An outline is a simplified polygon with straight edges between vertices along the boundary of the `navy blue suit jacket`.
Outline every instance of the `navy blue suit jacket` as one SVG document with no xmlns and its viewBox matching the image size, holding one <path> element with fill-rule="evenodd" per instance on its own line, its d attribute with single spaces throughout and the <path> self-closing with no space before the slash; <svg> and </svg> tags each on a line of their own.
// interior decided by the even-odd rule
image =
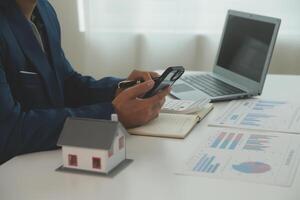
<svg viewBox="0 0 300 200">
<path fill-rule="evenodd" d="M 46 40 L 45 44 L 47 54 L 45 54 L 33 33 L 31 25 L 21 12 L 17 6 L 12 6 L 6 9 L 0 10 L 0 164 L 17 155 L 31 152 L 47 150 L 56 148 L 56 143 L 64 122 L 67 117 L 81 117 L 109 119 L 114 110 L 111 102 L 114 97 L 117 83 L 121 80 L 109 77 L 97 81 L 90 77 L 80 75 L 74 70 L 65 57 L 61 45 L 60 27 L 56 14 L 54 10 L 47 0 L 39 0 L 36 9 L 44 25 Z M 34 73 L 22 73 L 22 71 L 29 71 Z"/>
</svg>

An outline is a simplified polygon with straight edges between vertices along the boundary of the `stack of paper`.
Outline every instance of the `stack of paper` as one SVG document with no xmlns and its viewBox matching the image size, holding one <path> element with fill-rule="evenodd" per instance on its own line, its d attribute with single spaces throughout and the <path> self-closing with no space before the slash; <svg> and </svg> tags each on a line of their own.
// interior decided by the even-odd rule
<svg viewBox="0 0 300 200">
<path fill-rule="evenodd" d="M 248 100 L 242 100 L 232 101 L 217 118 L 210 123 L 210 126 L 218 127 L 220 128 L 210 129 L 207 138 L 203 140 L 200 146 L 187 162 L 176 173 L 182 175 L 188 175 L 239 180 L 283 186 L 291 186 L 299 165 L 300 151 L 300 140 L 297 135 L 288 133 L 300 133 L 300 104 L 282 101 L 276 101 L 253 99 Z"/>
</svg>

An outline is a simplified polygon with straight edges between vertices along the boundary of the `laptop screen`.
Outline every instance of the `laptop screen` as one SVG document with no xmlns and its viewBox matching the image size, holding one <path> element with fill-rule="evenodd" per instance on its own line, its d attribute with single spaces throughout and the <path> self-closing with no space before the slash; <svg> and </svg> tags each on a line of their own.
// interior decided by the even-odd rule
<svg viewBox="0 0 300 200">
<path fill-rule="evenodd" d="M 275 24 L 270 23 L 236 16 L 228 15 L 227 25 L 224 34 L 217 61 L 217 65 L 240 75 L 248 78 L 257 82 L 259 82 L 264 68 L 265 63 L 269 48 L 275 28 Z"/>
</svg>

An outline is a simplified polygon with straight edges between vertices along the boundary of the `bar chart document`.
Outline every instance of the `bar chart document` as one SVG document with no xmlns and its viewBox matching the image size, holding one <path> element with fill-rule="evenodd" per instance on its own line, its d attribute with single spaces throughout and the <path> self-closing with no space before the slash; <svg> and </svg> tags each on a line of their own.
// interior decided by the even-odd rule
<svg viewBox="0 0 300 200">
<path fill-rule="evenodd" d="M 259 133 L 257 131 L 249 130 L 238 131 L 233 129 L 220 129 L 218 130 L 211 130 L 205 140 L 203 140 L 199 148 L 176 174 L 217 178 L 245 181 L 266 184 L 282 186 L 286 187 L 291 186 L 299 164 L 299 140 L 297 135 L 289 134 L 283 134 L 271 132 Z"/>
<path fill-rule="evenodd" d="M 230 127 L 251 129 L 262 130 L 266 130 L 279 132 L 296 133 L 300 134 L 300 103 L 295 103 L 283 101 L 275 101 L 256 99 L 251 99 L 249 100 L 239 100 L 231 101 L 229 104 L 219 116 L 208 125 L 215 126 Z"/>
</svg>

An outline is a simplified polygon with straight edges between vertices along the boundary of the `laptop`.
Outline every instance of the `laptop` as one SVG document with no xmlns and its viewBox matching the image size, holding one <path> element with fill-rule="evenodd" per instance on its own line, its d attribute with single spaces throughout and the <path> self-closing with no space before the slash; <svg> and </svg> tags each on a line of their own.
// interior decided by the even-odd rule
<svg viewBox="0 0 300 200">
<path fill-rule="evenodd" d="M 262 94 L 262 92 L 272 55 L 278 32 L 281 21 L 280 19 L 231 10 L 229 10 L 226 19 L 221 40 L 213 69 L 211 73 L 205 73 L 197 72 L 183 75 L 172 87 L 171 95 L 179 99 L 190 100 L 196 100 L 205 97 L 211 98 L 211 102 L 245 98 Z"/>
</svg>

